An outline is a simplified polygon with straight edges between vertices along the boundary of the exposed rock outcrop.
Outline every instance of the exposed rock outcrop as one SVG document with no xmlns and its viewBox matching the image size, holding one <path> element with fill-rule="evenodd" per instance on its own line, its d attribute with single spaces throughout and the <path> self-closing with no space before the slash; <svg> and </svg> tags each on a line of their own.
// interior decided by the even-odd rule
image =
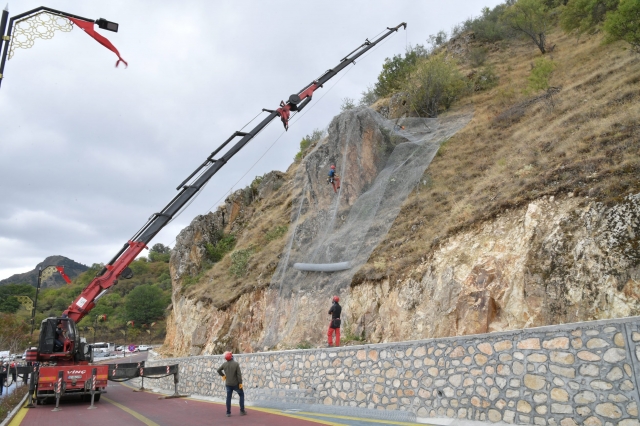
<svg viewBox="0 0 640 426">
<path fill-rule="evenodd" d="M 439 248 L 407 277 L 392 283 L 385 279 L 376 282 L 366 281 L 352 288 L 345 311 L 353 333 L 365 333 L 368 340 L 376 342 L 480 333 L 552 324 L 640 315 L 640 257 L 638 250 L 640 226 L 640 194 L 625 198 L 623 203 L 610 207 L 584 199 L 568 198 L 562 200 L 548 199 L 529 204 L 527 208 L 510 212 L 471 231 L 462 233 L 442 242 Z"/>
</svg>

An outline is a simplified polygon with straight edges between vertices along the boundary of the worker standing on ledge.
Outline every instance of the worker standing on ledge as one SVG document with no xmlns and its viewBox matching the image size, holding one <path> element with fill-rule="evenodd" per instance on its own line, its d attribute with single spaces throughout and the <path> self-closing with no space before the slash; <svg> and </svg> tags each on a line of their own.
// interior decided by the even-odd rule
<svg viewBox="0 0 640 426">
<path fill-rule="evenodd" d="M 236 391 L 240 399 L 240 415 L 246 415 L 244 404 L 244 396 L 241 371 L 238 362 L 235 361 L 231 352 L 227 350 L 224 354 L 225 361 L 221 367 L 217 369 L 218 374 L 223 377 L 223 381 L 225 381 L 227 395 L 226 398 L 226 416 L 231 417 L 231 402 L 233 391 Z"/>
<path fill-rule="evenodd" d="M 337 193 L 337 189 L 340 189 L 340 178 L 336 173 L 335 169 L 336 169 L 335 165 L 331 165 L 330 168 L 327 181 L 332 184 L 334 191 L 334 193 Z"/>
<path fill-rule="evenodd" d="M 341 313 L 341 307 L 339 303 L 339 298 L 337 295 L 333 297 L 333 303 L 328 313 L 333 316 L 332 317 L 328 330 L 328 346 L 331 347 L 332 345 L 336 347 L 340 346 L 340 329 L 341 321 L 340 317 Z M 335 331 L 335 345 L 333 345 L 333 334 Z"/>
</svg>

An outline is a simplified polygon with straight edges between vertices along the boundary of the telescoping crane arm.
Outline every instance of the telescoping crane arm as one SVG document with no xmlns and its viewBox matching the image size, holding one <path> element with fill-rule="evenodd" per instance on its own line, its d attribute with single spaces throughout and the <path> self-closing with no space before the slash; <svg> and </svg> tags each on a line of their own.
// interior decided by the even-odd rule
<svg viewBox="0 0 640 426">
<path fill-rule="evenodd" d="M 318 78 L 297 93 L 290 96 L 287 102 L 282 101 L 276 110 L 262 109 L 270 114 L 248 132 L 237 131 L 212 152 L 202 164 L 177 187 L 178 193 L 159 213 L 154 213 L 145 224 L 104 267 L 67 309 L 63 314 L 77 323 L 91 310 L 108 289 L 117 283 L 118 278 L 132 278 L 132 272 L 128 267 L 158 232 L 164 228 L 226 163 L 275 118 L 279 116 L 287 130 L 291 111 L 300 111 L 311 101 L 313 93 L 333 77 L 384 39 L 402 27 L 406 28 L 406 23 L 402 23 L 395 27 L 388 28 L 385 33 L 373 41 L 366 40 L 363 44 L 343 58 L 337 66 L 328 70 Z M 242 137 L 233 146 L 217 159 L 215 157 L 236 137 Z"/>
</svg>

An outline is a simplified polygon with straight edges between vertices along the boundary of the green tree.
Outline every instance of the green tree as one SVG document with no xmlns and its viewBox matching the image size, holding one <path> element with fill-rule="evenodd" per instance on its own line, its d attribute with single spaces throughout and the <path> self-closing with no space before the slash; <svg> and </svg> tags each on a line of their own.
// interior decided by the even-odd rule
<svg viewBox="0 0 640 426">
<path fill-rule="evenodd" d="M 408 48 L 404 56 L 394 54 L 393 58 L 386 58 L 383 65 L 383 69 L 379 75 L 374 89 L 376 97 L 385 97 L 390 95 L 399 91 L 415 65 L 419 58 L 428 57 L 428 52 L 423 45 L 415 45 L 417 46 Z"/>
<path fill-rule="evenodd" d="M 167 263 L 170 259 L 170 253 L 171 249 L 167 246 L 160 243 L 155 243 L 150 250 L 149 255 L 149 260 L 152 262 L 163 262 Z"/>
<path fill-rule="evenodd" d="M 135 287 L 125 298 L 125 303 L 126 319 L 134 321 L 135 325 L 140 326 L 143 324 L 149 323 L 162 317 L 170 301 L 169 297 L 163 293 L 161 289 L 152 285 L 147 284 Z"/>
<path fill-rule="evenodd" d="M 618 9 L 614 12 L 608 13 L 604 25 L 604 29 L 607 34 L 607 41 L 623 40 L 631 44 L 635 51 L 640 52 L 640 0 L 621 0 Z"/>
<path fill-rule="evenodd" d="M 564 31 L 568 32 L 575 31 L 580 34 L 590 31 L 603 22 L 607 13 L 614 10 L 618 7 L 619 0 L 570 0 L 563 9 L 560 18 L 560 24 Z"/>
<path fill-rule="evenodd" d="M 359 102 L 359 106 L 369 106 L 376 102 L 378 99 L 378 97 L 375 92 L 375 87 L 370 85 L 369 85 L 365 91 L 361 92 L 361 97 Z"/>
<path fill-rule="evenodd" d="M 134 274 L 134 277 L 140 275 L 146 274 L 149 270 L 149 266 L 144 258 L 140 258 L 132 262 L 129 267 L 131 268 Z"/>
<path fill-rule="evenodd" d="M 341 107 L 340 105 L 341 112 L 347 111 L 348 110 L 353 109 L 356 107 L 355 100 L 352 98 L 346 97 L 342 99 Z"/>
<path fill-rule="evenodd" d="M 432 47 L 432 49 L 435 49 L 440 46 L 444 44 L 448 40 L 448 36 L 446 32 L 442 30 L 440 30 L 437 34 L 433 35 L 429 35 L 428 40 L 429 43 Z"/>
<path fill-rule="evenodd" d="M 404 90 L 407 94 L 410 105 L 420 116 L 436 117 L 441 109 L 447 109 L 464 93 L 468 90 L 469 86 L 467 79 L 461 74 L 453 61 L 445 59 L 441 56 L 432 56 L 419 62 L 405 85 Z"/>
<path fill-rule="evenodd" d="M 508 6 L 513 4 L 515 0 L 508 0 L 507 2 L 498 5 L 492 9 L 486 7 L 482 9 L 482 13 L 480 17 L 469 19 L 463 23 L 463 31 L 470 31 L 474 33 L 475 38 L 479 41 L 484 41 L 493 42 L 509 38 L 513 36 L 513 30 L 506 24 L 502 18 Z"/>
<path fill-rule="evenodd" d="M 523 34 L 529 37 L 540 50 L 543 55 L 547 52 L 546 44 L 546 33 L 550 24 L 550 16 L 547 9 L 541 0 L 519 0 L 507 9 L 502 18 L 507 25 L 515 31 Z"/>
<path fill-rule="evenodd" d="M 21 305 L 17 298 L 14 296 L 27 296 L 34 300 L 35 294 L 35 288 L 28 284 L 10 284 L 6 285 L 0 286 L 0 312 L 11 313 L 15 313 L 20 309 Z"/>
<path fill-rule="evenodd" d="M 0 350 L 8 350 L 11 352 L 15 353 L 24 348 L 29 340 L 28 334 L 30 330 L 29 325 L 25 322 L 20 320 L 13 314 L 0 313 Z"/>
<path fill-rule="evenodd" d="M 5 313 L 14 313 L 18 311 L 21 305 L 15 296 L 7 296 L 0 298 L 0 312 Z"/>
<path fill-rule="evenodd" d="M 74 281 L 74 283 L 82 288 L 86 287 L 101 270 L 103 269 L 104 265 L 99 263 L 94 263 L 88 270 L 80 274 Z"/>
</svg>

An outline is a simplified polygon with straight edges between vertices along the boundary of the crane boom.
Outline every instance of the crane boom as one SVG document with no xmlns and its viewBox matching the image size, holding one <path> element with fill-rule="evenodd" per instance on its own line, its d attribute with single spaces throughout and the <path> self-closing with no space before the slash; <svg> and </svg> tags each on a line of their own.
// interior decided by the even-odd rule
<svg viewBox="0 0 640 426">
<path fill-rule="evenodd" d="M 99 299 L 107 290 L 118 282 L 118 277 L 129 278 L 133 275 L 128 267 L 158 232 L 164 228 L 226 163 L 275 118 L 279 116 L 286 130 L 288 129 L 289 118 L 292 111 L 300 111 L 311 101 L 313 93 L 341 71 L 391 34 L 398 31 L 400 27 L 406 28 L 406 23 L 402 23 L 394 27 L 387 28 L 386 32 L 373 41 L 366 40 L 363 44 L 344 57 L 337 66 L 328 70 L 297 93 L 291 95 L 287 102 L 281 101 L 280 107 L 275 110 L 262 109 L 270 114 L 248 132 L 236 131 L 215 150 L 206 159 L 193 173 L 178 186 L 178 194 L 159 212 L 152 215 L 147 222 L 104 267 L 65 311 L 62 316 L 73 319 L 76 323 L 89 313 Z M 218 158 L 214 158 L 232 141 L 238 137 L 242 138 Z"/>
</svg>

